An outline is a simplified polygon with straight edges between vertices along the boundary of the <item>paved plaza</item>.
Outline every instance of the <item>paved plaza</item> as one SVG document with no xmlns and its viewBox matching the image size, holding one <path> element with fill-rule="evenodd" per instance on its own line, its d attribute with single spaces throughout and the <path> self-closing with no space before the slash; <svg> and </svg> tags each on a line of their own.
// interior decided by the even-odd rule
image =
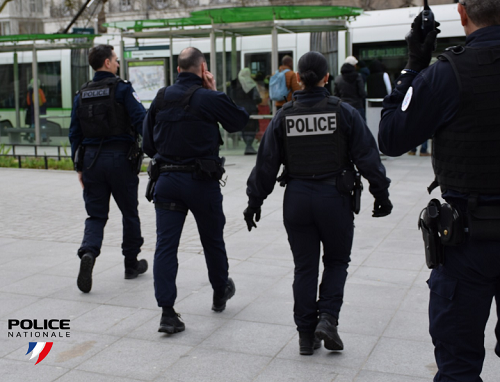
<svg viewBox="0 0 500 382">
<path fill-rule="evenodd" d="M 221 314 L 211 311 L 212 292 L 194 219 L 188 215 L 179 250 L 178 299 L 175 307 L 186 324 L 186 331 L 170 336 L 157 332 L 161 312 L 154 298 L 152 270 L 155 241 L 155 208 L 144 198 L 147 176 L 140 174 L 140 214 L 145 242 L 140 258 L 148 259 L 150 267 L 147 273 L 134 280 L 125 280 L 121 247 L 121 215 L 113 200 L 101 255 L 95 264 L 93 288 L 89 294 L 82 294 L 75 285 L 80 262 L 75 254 L 81 242 L 86 215 L 80 186 L 75 172 L 0 168 L 0 380 L 8 382 L 22 381 L 95 382 L 113 381 L 198 382 L 279 382 L 283 381 L 346 382 L 430 382 L 436 371 L 431 340 L 428 331 L 427 305 L 429 292 L 426 282 L 430 272 L 425 265 L 421 235 L 417 228 L 417 216 L 429 199 L 426 189 L 433 179 L 430 158 L 416 157 L 385 158 L 383 162 L 392 181 L 390 191 L 394 209 L 390 216 L 376 219 L 371 217 L 373 202 L 366 180 L 361 212 L 355 219 L 355 236 L 339 330 L 346 349 L 342 352 L 330 352 L 322 348 L 312 356 L 299 356 L 298 339 L 292 316 L 293 261 L 282 220 L 283 189 L 277 185 L 274 192 L 264 204 L 258 228 L 249 233 L 241 213 L 246 206 L 246 182 L 256 157 L 236 155 L 227 157 L 228 185 L 223 188 L 226 223 L 225 236 L 231 275 L 236 285 L 236 294 Z M 8 337 L 8 319 L 70 319 L 70 337 L 47 339 Z M 500 373 L 500 361 L 494 354 L 496 317 L 492 314 L 486 330 L 486 359 L 482 375 L 484 382 L 498 382 Z M 35 366 L 36 358 L 29 360 L 28 342 L 53 340 L 53 347 L 44 360 Z"/>
</svg>

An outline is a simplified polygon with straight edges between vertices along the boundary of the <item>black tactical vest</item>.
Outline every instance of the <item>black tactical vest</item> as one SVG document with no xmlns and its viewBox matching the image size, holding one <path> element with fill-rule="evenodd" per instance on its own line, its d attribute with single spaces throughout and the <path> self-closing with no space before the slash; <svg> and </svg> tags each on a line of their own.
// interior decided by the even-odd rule
<svg viewBox="0 0 500 382">
<path fill-rule="evenodd" d="M 123 134 L 127 134 L 134 135 L 128 114 L 124 106 L 116 102 L 115 97 L 116 88 L 121 79 L 117 77 L 110 77 L 96 82 L 91 81 L 83 85 L 79 92 L 80 96 L 77 112 L 83 134 L 85 138 L 103 138 Z"/>
<path fill-rule="evenodd" d="M 348 139 L 341 126 L 340 109 L 340 100 L 336 97 L 326 97 L 321 101 L 312 107 L 294 101 L 285 104 L 282 110 L 284 135 L 285 165 L 289 176 L 312 177 L 339 171 L 345 168 L 351 168 L 352 166 L 348 153 Z"/>
<path fill-rule="evenodd" d="M 444 128 L 438 130 L 433 140 L 433 165 L 437 180 L 443 192 L 447 190 L 453 190 L 464 193 L 500 194 L 500 46 L 483 48 L 459 47 L 449 48 L 438 59 L 449 61 L 455 73 L 459 85 L 460 103 L 457 114 L 451 123 Z"/>
<path fill-rule="evenodd" d="M 218 156 L 220 146 L 223 142 L 217 121 L 212 119 L 195 109 L 190 107 L 190 102 L 192 97 L 196 91 L 203 87 L 199 85 L 193 85 L 184 92 L 179 92 L 175 85 L 172 88 L 166 87 L 159 89 L 154 101 L 156 110 L 155 119 L 155 141 L 159 153 L 165 157 L 178 160 L 207 156 Z"/>
</svg>

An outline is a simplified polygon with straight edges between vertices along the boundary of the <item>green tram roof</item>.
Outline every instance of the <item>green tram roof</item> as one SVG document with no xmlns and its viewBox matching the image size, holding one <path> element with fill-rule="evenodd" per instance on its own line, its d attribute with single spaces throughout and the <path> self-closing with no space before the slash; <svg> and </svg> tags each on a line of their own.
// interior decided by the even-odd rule
<svg viewBox="0 0 500 382">
<path fill-rule="evenodd" d="M 165 35 L 190 36 L 196 36 L 203 37 L 209 34 L 212 28 L 221 31 L 228 31 L 242 35 L 251 35 L 268 34 L 274 25 L 278 26 L 281 32 L 307 32 L 337 30 L 345 29 L 345 20 L 361 15 L 364 11 L 360 8 L 341 6 L 263 6 L 259 7 L 239 7 L 206 9 L 192 12 L 190 17 L 166 19 L 146 20 L 129 20 L 105 23 L 104 26 L 116 28 L 133 32 L 134 37 L 152 37 Z M 165 29 L 169 30 L 162 33 L 148 32 L 142 32 L 146 29 Z"/>
</svg>

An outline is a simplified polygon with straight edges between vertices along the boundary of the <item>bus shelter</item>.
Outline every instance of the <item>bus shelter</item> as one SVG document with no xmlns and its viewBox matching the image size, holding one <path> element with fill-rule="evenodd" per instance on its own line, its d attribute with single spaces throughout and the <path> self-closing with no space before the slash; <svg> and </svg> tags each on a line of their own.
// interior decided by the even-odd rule
<svg viewBox="0 0 500 382">
<path fill-rule="evenodd" d="M 222 79 L 223 91 L 226 92 L 226 37 L 231 37 L 231 75 L 233 79 L 237 76 L 236 43 L 236 37 L 247 36 L 272 35 L 272 59 L 271 70 L 273 74 L 278 68 L 278 33 L 292 33 L 346 31 L 346 51 L 350 52 L 350 45 L 348 29 L 348 21 L 362 14 L 362 8 L 340 6 L 264 6 L 260 7 L 245 7 L 208 9 L 192 12 L 190 17 L 168 19 L 119 21 L 103 24 L 108 27 L 121 29 L 121 62 L 126 64 L 124 38 L 141 39 L 169 39 L 170 55 L 169 63 L 170 83 L 174 82 L 173 49 L 174 38 L 210 38 L 210 70 L 215 76 L 217 63 L 216 48 L 216 39 L 222 36 Z M 123 77 L 128 71 L 124 70 Z"/>
<path fill-rule="evenodd" d="M 0 69 L 8 69 L 8 73 L 3 73 L 8 81 L 13 81 L 13 83 L 3 83 L 5 91 L 11 93 L 8 97 L 4 97 L 0 106 L 0 136 L 8 137 L 6 142 L 13 144 L 21 143 L 21 135 L 30 136 L 36 145 L 41 145 L 42 139 L 40 117 L 40 108 L 41 104 L 40 93 L 39 68 L 38 57 L 41 51 L 54 51 L 87 49 L 93 46 L 93 40 L 98 35 L 84 34 L 32 34 L 28 35 L 12 35 L 0 36 L 0 53 L 12 53 L 12 56 L 2 54 L 2 61 L 4 65 L 0 65 Z M 31 79 L 23 78 L 24 83 L 28 83 L 33 117 L 27 127 L 22 127 L 27 124 L 21 118 L 21 112 L 22 98 L 20 88 L 20 64 L 17 56 L 23 52 L 31 52 Z M 53 71 L 51 77 L 59 77 L 53 79 L 61 97 L 72 98 L 71 80 L 72 72 L 62 76 L 61 69 L 62 64 L 59 63 L 59 72 Z M 88 64 L 86 64 L 87 71 L 86 75 L 88 79 Z"/>
</svg>

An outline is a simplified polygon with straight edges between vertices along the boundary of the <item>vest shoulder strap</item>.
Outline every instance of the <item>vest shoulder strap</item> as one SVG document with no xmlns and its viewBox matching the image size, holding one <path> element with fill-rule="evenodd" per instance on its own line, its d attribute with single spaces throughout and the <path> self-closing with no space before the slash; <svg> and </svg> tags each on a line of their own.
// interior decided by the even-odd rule
<svg viewBox="0 0 500 382">
<path fill-rule="evenodd" d="M 336 107 L 342 102 L 340 98 L 333 96 L 329 96 L 328 99 L 328 104 L 333 106 Z"/>
</svg>

